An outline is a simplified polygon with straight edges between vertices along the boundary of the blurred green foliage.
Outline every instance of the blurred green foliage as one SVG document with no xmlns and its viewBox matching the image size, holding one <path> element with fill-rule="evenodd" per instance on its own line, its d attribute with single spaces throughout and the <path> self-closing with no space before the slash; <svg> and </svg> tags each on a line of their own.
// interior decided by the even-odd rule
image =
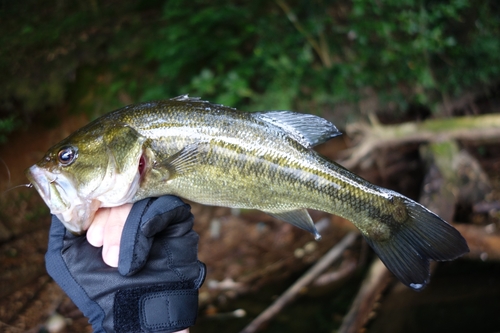
<svg viewBox="0 0 500 333">
<path fill-rule="evenodd" d="M 0 119 L 0 144 L 5 142 L 6 140 L 6 134 L 10 133 L 11 131 L 15 129 L 16 125 L 15 116 L 11 115 L 3 119 Z"/>
<path fill-rule="evenodd" d="M 445 98 L 456 96 L 469 89 L 479 89 L 495 82 L 500 74 L 500 6 L 497 0 L 474 1 L 470 0 L 363 0 L 341 1 L 313 0 L 286 0 L 264 1 L 152 0 L 137 2 L 124 2 L 115 0 L 95 1 L 32 0 L 15 2 L 3 1 L 0 6 L 0 44 L 0 134 L 14 126 L 15 120 L 28 121 L 36 113 L 64 104 L 74 110 L 87 112 L 93 117 L 125 104 L 186 94 L 248 110 L 271 109 L 291 109 L 315 112 L 332 111 L 340 104 L 356 105 L 370 94 L 378 96 L 375 108 L 405 109 L 410 105 L 422 105 L 431 109 Z"/>
</svg>

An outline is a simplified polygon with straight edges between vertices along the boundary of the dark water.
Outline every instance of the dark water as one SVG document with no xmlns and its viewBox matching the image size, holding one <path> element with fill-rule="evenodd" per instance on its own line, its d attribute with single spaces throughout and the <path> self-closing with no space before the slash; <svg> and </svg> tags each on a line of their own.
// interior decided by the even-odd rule
<svg viewBox="0 0 500 333">
<path fill-rule="evenodd" d="M 370 326 L 368 332 L 377 333 L 406 332 L 404 333 L 423 332 L 435 333 L 442 332 L 500 332 L 500 263 L 496 262 L 483 263 L 483 262 L 461 260 L 456 262 L 440 264 L 428 287 L 421 293 L 416 293 L 403 289 L 389 293 L 383 301 L 377 317 Z"/>
<path fill-rule="evenodd" d="M 418 293 L 398 284 L 384 296 L 374 319 L 368 324 L 366 333 L 403 333 L 484 332 L 500 332 L 500 263 L 496 262 L 487 263 L 461 260 L 449 263 L 439 264 L 429 286 L 422 292 Z M 316 297 L 304 296 L 288 307 L 261 332 L 274 333 L 288 332 L 293 333 L 313 332 L 318 333 L 332 333 L 338 329 L 342 320 L 358 290 L 362 276 L 356 276 L 339 289 Z M 247 310 L 246 318 L 211 318 L 201 317 L 191 332 L 195 333 L 238 332 L 262 311 L 295 280 L 291 279 L 276 285 L 270 286 L 260 291 L 231 302 L 220 308 L 221 312 L 234 310 L 239 308 Z"/>
<path fill-rule="evenodd" d="M 362 279 L 360 275 L 349 281 L 339 290 L 332 294 L 326 294 L 319 297 L 302 296 L 290 305 L 271 322 L 261 332 L 283 333 L 288 332 L 312 332 L 313 327 L 315 332 L 332 332 L 332 328 L 336 328 L 340 326 L 343 315 L 347 311 L 352 300 L 356 294 Z M 265 287 L 258 292 L 246 295 L 220 308 L 220 312 L 244 309 L 248 314 L 243 318 L 227 318 L 223 319 L 211 318 L 199 318 L 195 327 L 190 329 L 192 333 L 238 332 L 248 324 L 263 311 L 283 292 L 301 276 L 298 274 L 283 282 Z"/>
</svg>

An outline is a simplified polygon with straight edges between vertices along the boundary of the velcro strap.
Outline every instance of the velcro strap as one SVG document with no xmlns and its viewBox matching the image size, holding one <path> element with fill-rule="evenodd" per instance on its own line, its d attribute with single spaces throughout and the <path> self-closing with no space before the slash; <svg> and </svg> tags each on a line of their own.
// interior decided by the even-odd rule
<svg viewBox="0 0 500 333">
<path fill-rule="evenodd" d="M 177 331 L 188 327 L 194 325 L 197 316 L 198 306 L 198 291 L 195 289 L 182 289 L 180 290 L 167 290 L 159 292 L 154 292 L 145 294 L 140 297 L 139 312 L 141 327 L 145 332 L 156 331 Z"/>
</svg>

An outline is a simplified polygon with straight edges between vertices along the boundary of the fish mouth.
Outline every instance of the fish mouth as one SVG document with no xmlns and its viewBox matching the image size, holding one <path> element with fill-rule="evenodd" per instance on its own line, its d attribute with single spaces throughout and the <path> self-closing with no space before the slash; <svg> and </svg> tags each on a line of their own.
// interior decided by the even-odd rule
<svg viewBox="0 0 500 333">
<path fill-rule="evenodd" d="M 70 205 L 67 199 L 67 196 L 62 187 L 58 184 L 59 176 L 52 173 L 35 165 L 34 165 L 27 170 L 26 175 L 32 184 L 38 192 L 44 201 L 50 208 L 52 214 L 56 214 L 68 209 Z"/>
<path fill-rule="evenodd" d="M 26 176 L 37 191 L 50 210 L 51 214 L 56 215 L 69 231 L 75 234 L 80 234 L 88 228 L 89 222 L 87 218 L 86 209 L 89 203 L 78 196 L 76 189 L 72 181 L 64 175 L 59 173 L 55 174 L 43 168 L 34 165 L 26 171 Z"/>
</svg>

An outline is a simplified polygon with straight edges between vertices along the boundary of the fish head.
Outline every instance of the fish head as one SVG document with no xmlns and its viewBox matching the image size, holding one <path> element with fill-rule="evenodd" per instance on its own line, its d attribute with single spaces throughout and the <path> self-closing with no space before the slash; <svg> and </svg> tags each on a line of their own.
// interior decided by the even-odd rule
<svg viewBox="0 0 500 333">
<path fill-rule="evenodd" d="M 49 208 L 52 214 L 56 215 L 70 232 L 80 235 L 88 229 L 98 208 L 103 207 L 114 207 L 131 201 L 140 184 L 141 168 L 145 138 L 134 129 L 124 124 L 118 124 L 95 122 L 74 133 L 48 150 L 44 157 L 36 164 L 27 169 L 26 175 Z"/>
</svg>

